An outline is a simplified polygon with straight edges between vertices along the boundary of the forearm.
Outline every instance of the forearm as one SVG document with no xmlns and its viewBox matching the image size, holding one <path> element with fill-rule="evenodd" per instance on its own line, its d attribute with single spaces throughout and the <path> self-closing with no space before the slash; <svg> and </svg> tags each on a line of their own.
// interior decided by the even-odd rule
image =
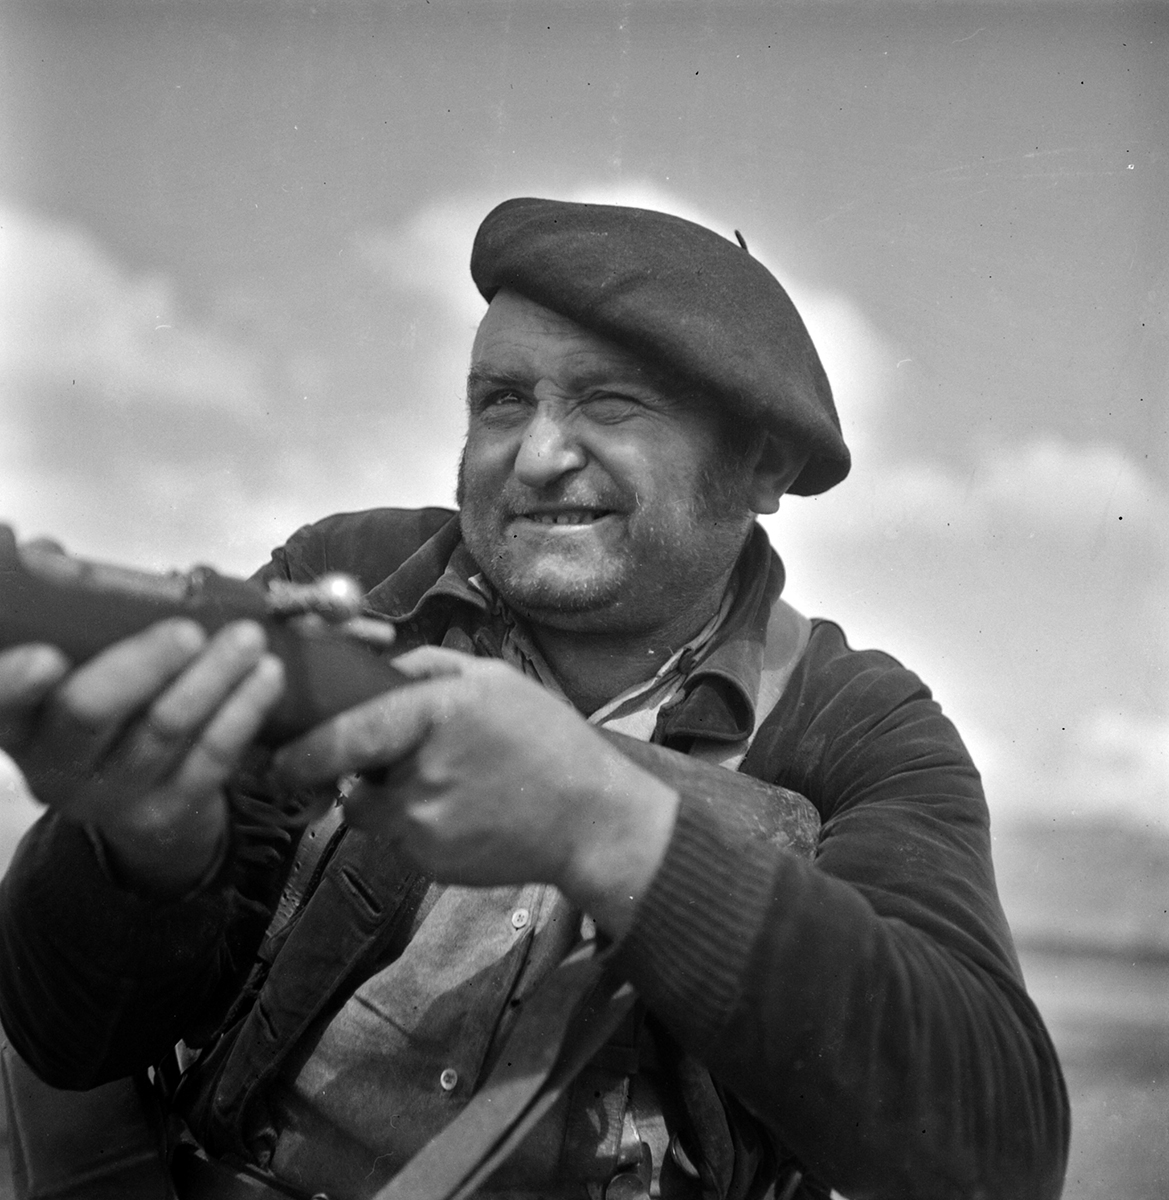
<svg viewBox="0 0 1169 1200">
<path fill-rule="evenodd" d="M 820 820 L 810 802 L 797 794 L 618 733 L 602 730 L 605 739 L 620 755 L 596 756 L 587 791 L 578 806 L 591 814 L 582 827 L 581 845 L 569 876 L 552 880 L 613 938 L 627 934 L 639 904 L 658 873 L 675 829 L 681 795 L 719 797 L 722 819 L 741 834 L 812 857 Z"/>
<path fill-rule="evenodd" d="M 930 932 L 880 913 L 859 889 L 735 829 L 711 806 L 684 795 L 674 838 L 615 960 L 674 1034 L 744 1101 L 809 1168 L 852 1200 L 864 1197 L 1055 1197 L 1067 1148 L 1066 1104 L 1057 1062 L 1039 1020 L 1005 962 L 996 964 L 993 951 L 959 952 Z"/>
<path fill-rule="evenodd" d="M 268 902 L 277 887 L 282 858 L 272 840 L 234 849 L 220 877 L 191 897 L 165 902 L 115 884 L 90 834 L 80 825 L 48 813 L 25 837 L 0 887 L 0 1018 L 14 1046 L 46 1081 L 61 1087 L 84 1088 L 131 1073 L 159 1060 L 180 1037 L 190 1037 L 213 1018 L 250 959 L 267 922 Z"/>
</svg>

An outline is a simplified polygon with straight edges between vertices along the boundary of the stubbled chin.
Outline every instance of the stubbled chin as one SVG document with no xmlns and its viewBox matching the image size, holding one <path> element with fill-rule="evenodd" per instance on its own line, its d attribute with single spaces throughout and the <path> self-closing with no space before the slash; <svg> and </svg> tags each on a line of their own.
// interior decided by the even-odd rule
<svg viewBox="0 0 1169 1200">
<path fill-rule="evenodd" d="M 544 546 L 536 550 L 526 551 L 514 544 L 494 559 L 493 581 L 506 600 L 520 610 L 562 608 L 566 611 L 589 611 L 609 605 L 620 591 L 621 565 L 610 555 L 601 553 L 600 547 L 568 546 Z"/>
</svg>

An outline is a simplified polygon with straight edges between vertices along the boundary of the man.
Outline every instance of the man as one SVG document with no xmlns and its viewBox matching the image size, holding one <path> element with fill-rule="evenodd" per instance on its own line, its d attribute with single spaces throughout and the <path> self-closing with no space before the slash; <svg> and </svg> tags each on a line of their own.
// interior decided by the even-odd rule
<svg viewBox="0 0 1169 1200">
<path fill-rule="evenodd" d="M 1066 1156 L 1067 1104 L 1052 1047 L 1026 994 L 995 892 L 980 780 L 956 734 L 918 679 L 883 654 L 851 651 L 836 625 L 805 620 L 780 600 L 784 571 L 754 520 L 788 493 L 819 493 L 849 470 L 827 381 L 800 318 L 777 282 L 742 248 L 694 224 L 640 210 L 516 199 L 490 213 L 477 236 L 471 272 L 490 306 L 474 340 L 458 512 L 382 510 L 335 517 L 300 531 L 260 575 L 302 581 L 339 568 L 361 580 L 369 610 L 394 619 L 411 685 L 344 713 L 278 751 L 263 782 L 240 762 L 281 689 L 281 672 L 254 624 L 233 625 L 209 640 L 191 623 L 162 624 L 75 670 L 52 647 L 21 647 L 0 661 L 6 745 L 51 811 L 27 837 L 2 888 L 0 1016 L 16 1048 L 50 1084 L 83 1089 L 158 1062 L 178 1039 L 199 1048 L 173 1104 L 213 1157 L 257 1165 L 300 1194 L 367 1197 L 458 1113 L 501 1055 L 509 1031 L 587 924 L 596 924 L 612 971 L 635 984 L 643 1010 L 484 1189 L 514 1195 L 609 1196 L 623 1129 L 666 1128 L 661 1194 L 754 1197 L 776 1185 L 783 1196 L 1056 1198 Z M 341 836 L 291 921 L 264 940 L 294 847 L 272 779 L 309 791 L 354 775 Z M 808 797 L 824 822 L 814 865 L 756 833 L 745 819 L 745 775 Z M 730 769 L 664 778 L 596 732 L 601 725 Z"/>
</svg>

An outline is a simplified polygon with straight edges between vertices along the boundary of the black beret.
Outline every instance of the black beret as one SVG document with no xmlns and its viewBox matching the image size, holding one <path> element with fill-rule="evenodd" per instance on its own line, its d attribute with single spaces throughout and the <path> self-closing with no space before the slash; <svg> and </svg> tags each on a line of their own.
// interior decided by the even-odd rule
<svg viewBox="0 0 1169 1200">
<path fill-rule="evenodd" d="M 826 374 L 804 324 L 789 296 L 771 273 L 740 246 L 695 223 L 657 211 L 520 197 L 500 204 L 482 221 L 472 250 L 471 272 L 478 289 L 489 302 L 498 290 L 507 288 L 617 343 L 718 398 L 729 409 L 806 449 L 812 456 L 790 490 L 803 495 L 824 492 L 847 476 L 850 463 Z"/>
</svg>

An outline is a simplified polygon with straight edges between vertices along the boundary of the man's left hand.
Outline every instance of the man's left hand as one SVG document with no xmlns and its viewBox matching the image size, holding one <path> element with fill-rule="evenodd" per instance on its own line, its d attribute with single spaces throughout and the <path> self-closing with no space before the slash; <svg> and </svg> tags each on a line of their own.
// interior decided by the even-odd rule
<svg viewBox="0 0 1169 1200">
<path fill-rule="evenodd" d="M 673 827 L 679 797 L 673 789 L 624 757 L 568 705 L 508 665 L 437 648 L 421 648 L 395 659 L 395 667 L 418 681 L 341 714 L 279 751 L 273 765 L 293 785 L 319 784 L 358 772 L 364 776 L 345 801 L 347 821 L 372 835 L 393 837 L 423 867 L 444 881 L 480 886 L 520 882 L 551 882 L 592 915 L 605 931 L 617 937 L 627 928 L 636 902 L 659 864 Z"/>
</svg>

